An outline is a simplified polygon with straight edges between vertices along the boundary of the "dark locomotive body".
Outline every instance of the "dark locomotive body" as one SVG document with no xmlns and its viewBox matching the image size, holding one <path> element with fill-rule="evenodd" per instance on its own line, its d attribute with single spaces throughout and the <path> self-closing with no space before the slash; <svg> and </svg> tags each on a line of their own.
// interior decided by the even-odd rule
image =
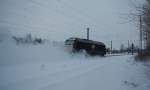
<svg viewBox="0 0 150 90">
<path fill-rule="evenodd" d="M 86 39 L 74 38 L 70 38 L 71 39 L 67 39 L 65 42 L 66 46 L 69 46 L 67 47 L 71 49 L 70 50 L 74 52 L 78 52 L 84 50 L 89 54 L 92 55 L 99 55 L 104 56 L 106 53 L 106 47 L 104 43 L 90 40 Z"/>
</svg>

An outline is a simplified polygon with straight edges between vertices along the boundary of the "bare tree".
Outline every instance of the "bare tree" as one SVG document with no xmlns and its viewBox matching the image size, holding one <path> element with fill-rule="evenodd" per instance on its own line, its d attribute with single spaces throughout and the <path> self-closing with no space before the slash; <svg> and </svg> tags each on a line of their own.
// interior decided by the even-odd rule
<svg viewBox="0 0 150 90">
<path fill-rule="evenodd" d="M 146 0 L 146 2 L 143 6 L 142 11 L 143 9 L 142 14 L 142 24 L 143 30 L 142 28 L 143 32 L 143 37 L 145 45 L 145 50 L 149 52 L 150 52 L 150 0 Z"/>
<path fill-rule="evenodd" d="M 139 27 L 140 31 L 140 49 L 142 49 L 143 43 L 142 41 L 144 41 L 144 47 L 145 51 L 150 53 L 150 0 L 145 0 L 145 3 L 141 6 L 135 7 L 136 9 L 136 13 L 132 13 L 131 12 L 132 18 L 136 18 L 136 22 L 138 20 L 139 25 L 138 23 L 138 25 L 140 28 Z"/>
</svg>

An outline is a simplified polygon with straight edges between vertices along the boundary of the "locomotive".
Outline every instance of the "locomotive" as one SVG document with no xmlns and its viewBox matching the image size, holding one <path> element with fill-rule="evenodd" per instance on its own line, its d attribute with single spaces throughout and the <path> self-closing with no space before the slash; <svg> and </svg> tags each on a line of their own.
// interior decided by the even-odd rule
<svg viewBox="0 0 150 90">
<path fill-rule="evenodd" d="M 73 52 L 78 52 L 84 50 L 90 55 L 97 55 L 104 56 L 106 53 L 106 47 L 104 43 L 96 41 L 85 39 L 77 38 L 73 37 L 71 38 L 70 38 L 65 41 L 65 45 L 68 46 L 66 47 L 70 49 L 68 50 L 71 50 Z"/>
</svg>

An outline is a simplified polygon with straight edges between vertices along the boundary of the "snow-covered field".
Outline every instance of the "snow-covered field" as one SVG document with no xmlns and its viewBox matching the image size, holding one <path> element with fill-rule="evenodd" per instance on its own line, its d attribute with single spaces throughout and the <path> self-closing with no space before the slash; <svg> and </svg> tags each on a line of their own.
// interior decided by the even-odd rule
<svg viewBox="0 0 150 90">
<path fill-rule="evenodd" d="M 65 40 L 69 37 L 76 37 L 85 38 L 86 36 L 85 30 L 88 26 L 92 32 L 90 32 L 90 39 L 104 42 L 108 46 L 112 40 L 113 42 L 113 47 L 118 48 L 121 44 L 125 43 L 129 40 L 136 43 L 139 34 L 134 32 L 139 31 L 130 23 L 119 24 L 125 21 L 120 18 L 120 14 L 129 13 L 132 11 L 132 7 L 127 6 L 129 4 L 128 0 L 0 0 L 0 90 L 150 90 L 150 63 L 140 62 L 136 61 L 132 55 L 120 55 L 116 56 L 106 55 L 106 57 L 97 57 L 99 56 L 92 57 L 88 56 L 83 53 L 79 54 L 71 54 L 66 51 L 62 43 L 49 41 L 44 44 L 35 45 L 27 44 L 16 45 L 14 41 L 10 40 L 13 36 L 19 37 L 23 37 L 27 34 L 31 34 L 35 37 L 40 37 L 52 40 L 61 41 Z"/>
<path fill-rule="evenodd" d="M 149 67 L 150 69 L 150 64 L 139 62 L 134 60 L 133 56 L 129 55 L 115 56 L 97 57 L 99 56 L 93 57 L 87 56 L 83 54 L 77 54 L 75 55 L 67 53 L 61 45 L 57 45 L 56 43 L 48 43 L 41 45 L 15 45 L 15 43 L 4 42 L 2 43 L 1 41 L 0 46 L 0 90 L 149 90 L 150 88 L 150 74 Z"/>
</svg>

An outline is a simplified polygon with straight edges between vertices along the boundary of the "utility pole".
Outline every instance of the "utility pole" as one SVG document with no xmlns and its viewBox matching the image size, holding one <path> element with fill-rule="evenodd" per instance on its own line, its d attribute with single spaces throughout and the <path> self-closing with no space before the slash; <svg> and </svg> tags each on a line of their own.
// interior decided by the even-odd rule
<svg viewBox="0 0 150 90">
<path fill-rule="evenodd" d="M 131 45 L 131 50 L 133 56 L 134 50 L 135 48 L 133 42 Z"/>
<path fill-rule="evenodd" d="M 142 36 L 143 38 L 142 33 L 142 16 L 140 14 L 140 43 L 139 41 L 140 49 L 140 53 L 142 53 L 142 46 L 143 48 L 142 43 Z"/>
<path fill-rule="evenodd" d="M 112 53 L 112 39 L 111 41 L 111 55 Z"/>
<path fill-rule="evenodd" d="M 130 52 L 130 43 L 128 39 L 128 55 Z"/>
<path fill-rule="evenodd" d="M 87 40 L 89 40 L 89 30 L 91 29 L 87 28 Z"/>
</svg>

